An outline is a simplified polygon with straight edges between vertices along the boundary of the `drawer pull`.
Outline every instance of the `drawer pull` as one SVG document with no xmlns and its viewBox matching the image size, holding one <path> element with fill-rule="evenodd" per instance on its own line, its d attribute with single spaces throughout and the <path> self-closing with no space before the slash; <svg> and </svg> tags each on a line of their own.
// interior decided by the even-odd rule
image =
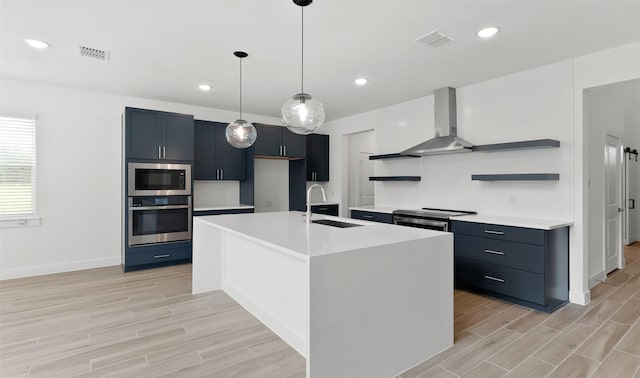
<svg viewBox="0 0 640 378">
<path fill-rule="evenodd" d="M 319 211 L 326 211 L 329 209 L 325 207 L 321 207 L 323 208 L 318 208 Z"/>
<path fill-rule="evenodd" d="M 504 235 L 504 232 L 498 231 L 488 230 L 483 231 L 488 234 L 499 235 Z"/>
<path fill-rule="evenodd" d="M 362 215 L 363 218 L 369 219 L 373 219 L 375 217 L 371 215 Z"/>
<path fill-rule="evenodd" d="M 486 253 L 498 255 L 504 255 L 505 253 L 503 252 L 491 250 L 485 249 L 484 252 Z"/>
<path fill-rule="evenodd" d="M 154 257 L 155 259 L 162 258 L 170 257 L 170 254 L 163 254 L 161 255 L 155 255 Z"/>
<path fill-rule="evenodd" d="M 484 278 L 487 279 L 494 281 L 500 282 L 503 283 L 506 281 L 503 279 L 498 278 L 490 276 L 485 275 Z"/>
</svg>

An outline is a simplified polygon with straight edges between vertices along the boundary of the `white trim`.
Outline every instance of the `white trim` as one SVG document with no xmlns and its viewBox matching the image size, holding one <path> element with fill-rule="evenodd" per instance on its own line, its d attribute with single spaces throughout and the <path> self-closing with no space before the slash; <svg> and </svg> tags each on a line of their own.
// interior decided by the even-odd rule
<svg viewBox="0 0 640 378">
<path fill-rule="evenodd" d="M 583 306 L 588 304 L 591 300 L 590 295 L 590 290 L 583 292 L 569 290 L 569 301 L 576 304 L 583 305 Z"/>
<path fill-rule="evenodd" d="M 7 228 L 19 227 L 40 226 L 41 224 L 41 217 L 30 215 L 26 215 L 21 217 L 19 216 L 3 218 L 0 218 L 0 229 Z"/>
<path fill-rule="evenodd" d="M 73 271 L 111 266 L 120 265 L 121 261 L 120 257 L 112 257 L 108 258 L 75 261 L 56 264 L 38 265 L 25 268 L 11 269 L 0 270 L 0 280 L 10 279 L 42 275 L 68 272 Z"/>
</svg>

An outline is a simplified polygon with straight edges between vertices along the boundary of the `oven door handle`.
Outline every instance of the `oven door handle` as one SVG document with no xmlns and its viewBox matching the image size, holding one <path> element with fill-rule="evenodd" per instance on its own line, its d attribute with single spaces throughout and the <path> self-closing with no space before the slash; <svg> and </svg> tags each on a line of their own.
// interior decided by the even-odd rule
<svg viewBox="0 0 640 378">
<path fill-rule="evenodd" d="M 394 219 L 394 223 L 399 224 L 403 223 L 407 223 L 421 225 L 426 225 L 430 226 L 443 227 L 447 226 L 447 222 L 425 219 L 419 219 L 407 217 L 402 217 L 396 216 Z"/>
<path fill-rule="evenodd" d="M 190 208 L 190 205 L 165 205 L 161 206 L 146 206 L 138 207 L 130 206 L 129 209 L 130 211 L 147 210 L 159 210 L 180 209 L 186 209 Z"/>
</svg>

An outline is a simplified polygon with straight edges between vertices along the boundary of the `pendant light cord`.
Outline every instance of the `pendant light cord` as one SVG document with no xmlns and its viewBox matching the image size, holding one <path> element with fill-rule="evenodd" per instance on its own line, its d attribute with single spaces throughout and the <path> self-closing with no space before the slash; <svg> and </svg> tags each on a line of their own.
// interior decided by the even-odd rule
<svg viewBox="0 0 640 378">
<path fill-rule="evenodd" d="M 302 28 L 301 37 L 301 93 L 304 93 L 304 7 L 300 7 L 301 9 L 301 30 Z"/>
<path fill-rule="evenodd" d="M 240 63 L 239 67 L 240 69 L 239 92 L 239 100 L 240 118 L 238 119 L 242 119 L 242 58 L 239 58 Z"/>
</svg>

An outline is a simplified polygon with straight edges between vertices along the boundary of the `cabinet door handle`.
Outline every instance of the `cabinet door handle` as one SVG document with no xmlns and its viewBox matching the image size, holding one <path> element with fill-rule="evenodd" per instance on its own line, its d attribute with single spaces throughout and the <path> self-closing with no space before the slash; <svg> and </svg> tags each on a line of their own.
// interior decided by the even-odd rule
<svg viewBox="0 0 640 378">
<path fill-rule="evenodd" d="M 286 146 L 287 145 L 283 146 L 283 152 L 284 150 L 283 156 L 286 156 L 287 155 L 286 150 Z"/>
<path fill-rule="evenodd" d="M 161 146 L 158 146 L 158 159 L 161 159 L 162 158 L 161 153 Z"/>
<path fill-rule="evenodd" d="M 163 146 L 163 159 L 166 159 L 166 146 Z"/>
<path fill-rule="evenodd" d="M 220 169 L 220 179 L 223 180 L 224 180 L 223 175 L 223 169 Z"/>
<path fill-rule="evenodd" d="M 486 253 L 498 255 L 503 255 L 506 253 L 502 252 L 493 250 L 485 249 L 484 252 Z"/>
<path fill-rule="evenodd" d="M 373 219 L 375 217 L 371 215 L 362 215 L 363 218 L 369 219 Z"/>
<path fill-rule="evenodd" d="M 484 278 L 487 279 L 498 282 L 503 283 L 506 281 L 503 279 L 498 278 L 486 275 L 485 274 Z"/>
<path fill-rule="evenodd" d="M 154 255 L 154 259 L 163 258 L 170 257 L 170 254 L 164 254 L 160 255 Z"/>
<path fill-rule="evenodd" d="M 488 230 L 483 231 L 488 234 L 500 235 L 504 235 L 504 232 L 498 231 Z"/>
</svg>

